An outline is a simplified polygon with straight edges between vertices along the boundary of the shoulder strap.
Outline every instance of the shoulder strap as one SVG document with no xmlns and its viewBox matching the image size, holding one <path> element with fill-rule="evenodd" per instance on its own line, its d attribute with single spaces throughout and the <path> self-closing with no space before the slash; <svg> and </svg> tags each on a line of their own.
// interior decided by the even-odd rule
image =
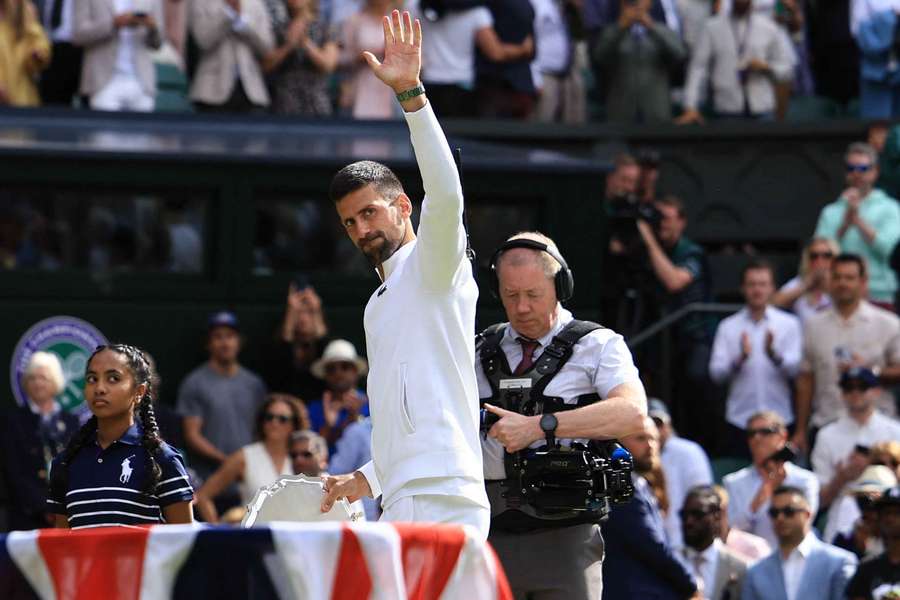
<svg viewBox="0 0 900 600">
<path fill-rule="evenodd" d="M 491 386 L 492 394 L 496 397 L 499 392 L 496 375 L 503 372 L 510 372 L 505 355 L 501 350 L 500 343 L 506 331 L 506 323 L 498 323 L 487 328 L 477 335 L 475 341 L 476 350 L 479 355 L 483 371 Z"/>
<path fill-rule="evenodd" d="M 544 397 L 544 390 L 552 379 L 572 356 L 574 345 L 583 337 L 594 331 L 603 327 L 596 323 L 588 321 L 572 320 L 560 332 L 556 334 L 540 356 L 534 368 L 543 376 L 535 385 L 532 391 L 532 397 Z"/>
</svg>

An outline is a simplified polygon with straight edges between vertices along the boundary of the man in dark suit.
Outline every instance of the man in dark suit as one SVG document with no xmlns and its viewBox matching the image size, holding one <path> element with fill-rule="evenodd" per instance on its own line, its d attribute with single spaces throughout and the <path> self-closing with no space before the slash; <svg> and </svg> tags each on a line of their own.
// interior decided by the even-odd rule
<svg viewBox="0 0 900 600">
<path fill-rule="evenodd" d="M 700 485 L 689 490 L 680 513 L 683 537 L 685 546 L 681 549 L 682 555 L 692 570 L 704 598 L 711 600 L 738 600 L 740 596 L 740 588 L 748 566 L 744 560 L 726 548 L 717 537 L 721 530 L 722 507 L 720 497 L 712 485 Z"/>
<path fill-rule="evenodd" d="M 848 582 L 856 570 L 857 557 L 851 553 L 820 541 L 811 531 L 812 516 L 809 501 L 799 487 L 781 486 L 773 494 L 769 510 L 779 547 L 771 555 L 757 563 L 748 570 L 742 590 L 742 600 L 843 600 Z"/>
<path fill-rule="evenodd" d="M 602 526 L 602 534 L 607 546 L 603 569 L 603 599 L 608 600 L 640 599 L 683 600 L 690 598 L 702 599 L 696 583 L 686 566 L 679 559 L 667 540 L 662 517 L 656 500 L 647 482 L 635 473 L 632 477 L 635 489 L 634 498 L 627 504 L 614 507 L 609 518 Z M 645 417 L 643 431 L 619 440 L 634 458 L 635 472 L 649 470 L 658 458 L 658 432 L 651 418 Z"/>
</svg>

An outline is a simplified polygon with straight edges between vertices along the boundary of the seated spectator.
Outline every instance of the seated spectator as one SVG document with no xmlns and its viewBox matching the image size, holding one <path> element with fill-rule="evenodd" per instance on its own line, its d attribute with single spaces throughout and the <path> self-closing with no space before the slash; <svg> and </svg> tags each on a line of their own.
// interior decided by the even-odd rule
<svg viewBox="0 0 900 600">
<path fill-rule="evenodd" d="M 314 477 L 324 476 L 328 474 L 329 454 L 327 442 L 319 435 L 311 431 L 293 431 L 290 440 L 290 454 L 293 473 Z"/>
<path fill-rule="evenodd" d="M 493 27 L 493 20 L 490 10 L 485 6 L 463 9 L 446 9 L 427 18 L 419 0 L 410 0 L 406 5 L 412 14 L 420 19 L 423 31 L 422 52 L 422 78 L 430 103 L 439 117 L 474 117 L 477 112 L 477 98 L 473 91 L 475 82 L 475 53 L 476 47 L 493 61 L 500 63 L 530 58 L 534 52 L 534 43 L 530 38 L 519 44 L 510 44 L 502 42 Z"/>
<path fill-rule="evenodd" d="M 51 42 L 50 63 L 41 75 L 39 83 L 39 97 L 43 105 L 57 105 L 70 108 L 80 85 L 83 49 L 72 43 L 72 27 L 75 0 L 45 0 L 34 4 L 40 8 L 40 20 Z"/>
<path fill-rule="evenodd" d="M 891 253 L 900 238 L 900 208 L 897 201 L 873 186 L 879 177 L 877 152 L 868 144 L 858 142 L 850 144 L 845 155 L 846 177 L 847 187 L 836 201 L 824 207 L 820 214 L 814 235 L 837 240 L 842 252 L 856 254 L 864 259 L 868 268 L 869 300 L 887 310 L 893 310 L 894 296 L 898 288 L 897 279 L 889 263 Z"/>
<path fill-rule="evenodd" d="M 37 76 L 50 64 L 50 44 L 42 27 L 34 6 L 30 0 L 0 0 L 0 105 L 23 106 L 38 106 L 41 102 L 36 83 Z"/>
<path fill-rule="evenodd" d="M 190 4 L 189 19 L 191 33 L 199 49 L 199 59 L 192 81 L 190 97 L 199 111 L 214 112 L 261 112 L 270 105 L 270 99 L 263 76 L 261 63 L 273 48 L 273 37 L 270 20 L 262 0 L 188 0 Z"/>
<path fill-rule="evenodd" d="M 9 409 L 3 420 L 4 429 L 0 438 L 0 476 L 5 482 L 9 495 L 9 530 L 28 530 L 53 526 L 55 518 L 47 509 L 48 465 L 53 458 L 64 450 L 70 439 L 79 429 L 79 419 L 73 414 L 63 411 L 55 397 L 63 391 L 66 383 L 61 364 L 56 355 L 48 352 L 35 352 L 30 358 L 23 377 L 23 386 L 26 398 L 26 404 Z"/>
<path fill-rule="evenodd" d="M 685 112 L 675 121 L 682 124 L 704 122 L 700 112 L 700 98 L 708 80 L 713 91 L 712 100 L 714 112 L 718 118 L 771 119 L 776 108 L 776 82 L 791 80 L 796 59 L 786 37 L 774 21 L 751 11 L 752 0 L 735 0 L 730 14 L 720 14 L 709 19 L 701 33 L 689 66 L 685 92 Z"/>
<path fill-rule="evenodd" d="M 796 383 L 796 430 L 792 439 L 795 446 L 803 450 L 808 449 L 809 434 L 835 420 L 846 411 L 838 384 L 842 373 L 853 366 L 863 366 L 880 372 L 878 379 L 883 383 L 895 383 L 900 375 L 900 321 L 897 316 L 864 300 L 867 283 L 865 262 L 857 255 L 838 255 L 833 261 L 830 280 L 833 306 L 809 318 L 804 328 L 804 357 Z M 895 402 L 891 393 L 883 392 L 877 399 L 879 408 L 888 415 L 895 414 Z"/>
<path fill-rule="evenodd" d="M 869 466 L 857 480 L 848 488 L 848 493 L 830 510 L 837 510 L 840 514 L 834 535 L 826 531 L 823 537 L 835 545 L 854 553 L 861 560 L 879 555 L 885 550 L 878 526 L 878 513 L 876 506 L 878 499 L 887 491 L 899 483 L 891 470 L 883 466 Z"/>
<path fill-rule="evenodd" d="M 321 396 L 325 383 L 310 372 L 311 365 L 320 358 L 327 343 L 327 328 L 320 298 L 312 287 L 302 280 L 291 284 L 288 291 L 284 316 L 276 333 L 276 340 L 267 348 L 266 371 L 266 380 L 270 389 L 276 389 L 289 393 L 307 401 Z"/>
<path fill-rule="evenodd" d="M 860 565 L 847 587 L 847 599 L 852 600 L 892 600 L 900 596 L 900 487 L 895 487 L 884 494 L 876 503 L 879 530 L 885 546 L 884 552 L 878 556 L 868 559 Z"/>
<path fill-rule="evenodd" d="M 347 71 L 348 77 L 343 83 L 339 105 L 355 119 L 388 119 L 398 116 L 398 105 L 393 91 L 381 83 L 367 65 L 363 53 L 368 52 L 379 57 L 384 54 L 384 37 L 382 21 L 398 3 L 394 0 L 366 0 L 364 7 L 346 19 L 343 24 L 340 36 L 341 53 L 340 64 Z"/>
<path fill-rule="evenodd" d="M 729 496 L 725 488 L 720 485 L 713 485 L 713 489 L 720 498 L 720 538 L 728 549 L 738 556 L 744 559 L 748 564 L 752 564 L 769 554 L 771 549 L 767 541 L 763 538 L 736 528 L 731 527 L 728 516 L 729 510 Z"/>
<path fill-rule="evenodd" d="M 843 400 L 847 413 L 822 428 L 818 435 L 811 456 L 812 466 L 821 484 L 821 503 L 823 507 L 833 505 L 846 491 L 849 484 L 861 476 L 869 464 L 870 447 L 878 442 L 900 439 L 900 422 L 877 411 L 876 403 L 881 391 L 878 379 L 872 371 L 863 367 L 854 367 L 844 372 L 840 379 Z M 829 510 L 826 532 L 836 532 L 840 517 L 840 510 Z"/>
<path fill-rule="evenodd" d="M 698 584 L 698 591 L 706 600 L 724 600 L 739 597 L 741 586 L 748 567 L 747 561 L 728 549 L 719 538 L 721 509 L 719 497 L 711 485 L 692 487 L 688 492 L 680 513 L 684 543 L 680 548 L 686 563 L 690 568 Z"/>
<path fill-rule="evenodd" d="M 605 27 L 602 31 L 592 50 L 594 62 L 603 70 L 607 93 L 606 100 L 607 119 L 612 122 L 649 123 L 671 120 L 670 84 L 671 74 L 687 59 L 687 50 L 678 33 L 669 29 L 664 21 L 655 21 L 650 14 L 651 0 L 621 0 L 621 9 L 618 21 Z"/>
<path fill-rule="evenodd" d="M 273 87 L 273 109 L 275 113 L 285 115 L 328 116 L 332 114 L 332 104 L 329 92 L 329 77 L 337 67 L 339 55 L 336 33 L 320 15 L 319 0 L 287 0 L 291 20 L 281 28 L 275 30 L 276 48 L 267 55 L 263 63 L 264 71 L 272 75 Z"/>
<path fill-rule="evenodd" d="M 149 49 L 158 49 L 162 43 L 160 28 L 163 22 L 163 9 L 161 0 L 78 0 L 74 6 L 73 41 L 84 48 L 81 77 L 80 94 L 89 97 L 90 106 L 93 110 L 150 112 L 154 109 L 156 92 L 156 73 Z"/>
<path fill-rule="evenodd" d="M 802 338 L 800 322 L 797 317 L 769 305 L 774 289 L 774 269 L 768 262 L 754 260 L 744 267 L 741 277 L 741 290 L 746 302 L 745 308 L 721 321 L 716 332 L 709 367 L 711 379 L 715 382 L 729 384 L 726 412 L 727 433 L 723 446 L 724 455 L 749 458 L 744 427 L 751 415 L 762 410 L 774 411 L 788 426 L 794 422 L 792 399 L 792 379 L 796 375 L 802 355 Z"/>
<path fill-rule="evenodd" d="M 817 511 L 819 499 L 819 483 L 815 474 L 794 464 L 790 458 L 790 452 L 786 452 L 787 432 L 785 422 L 779 414 L 769 411 L 764 411 L 750 416 L 746 426 L 746 437 L 753 461 L 751 465 L 724 477 L 723 484 L 730 497 L 729 520 L 732 526 L 762 537 L 772 545 L 776 545 L 776 535 L 772 528 L 772 521 L 766 516 L 775 490 L 785 484 L 802 490 L 809 499 L 808 504 L 813 517 Z"/>
<path fill-rule="evenodd" d="M 580 0 L 531 0 L 535 13 L 535 37 L 536 55 L 532 65 L 533 77 L 539 94 L 534 116 L 540 122 L 560 122 L 572 124 L 581 124 L 587 121 L 587 87 L 585 73 L 588 67 L 588 48 L 582 37 Z"/>
<path fill-rule="evenodd" d="M 839 248 L 836 242 L 828 238 L 815 237 L 804 247 L 798 275 L 788 281 L 773 295 L 772 304 L 780 308 L 793 311 L 802 324 L 812 315 L 831 306 L 832 302 L 829 293 L 831 264 L 833 258 L 839 254 Z"/>
<path fill-rule="evenodd" d="M 272 394 L 261 406 L 255 420 L 255 433 L 256 441 L 241 448 L 228 456 L 219 468 L 205 482 L 195 494 L 195 501 L 198 511 L 205 521 L 215 523 L 220 517 L 213 500 L 235 482 L 239 482 L 240 496 L 240 506 L 246 506 L 251 502 L 258 489 L 272 484 L 282 475 L 294 474 L 290 444 L 292 433 L 301 431 L 301 412 L 297 405 L 284 395 Z"/>
<path fill-rule="evenodd" d="M 699 586 L 667 540 L 661 513 L 656 500 L 647 482 L 635 472 L 631 475 L 635 491 L 632 499 L 626 504 L 614 506 L 608 519 L 601 525 L 605 546 L 605 558 L 603 566 L 603 598 L 610 600 L 633 598 L 688 598 L 696 594 Z M 622 445 L 632 454 L 636 471 L 649 470 L 658 458 L 658 433 L 652 419 L 646 417 L 643 431 L 621 439 Z"/>
<path fill-rule="evenodd" d="M 778 547 L 770 556 L 750 567 L 745 578 L 741 596 L 742 600 L 765 600 L 770 598 L 843 600 L 847 583 L 855 571 L 857 560 L 853 554 L 818 540 L 812 532 L 811 527 L 814 511 L 802 489 L 788 486 L 781 486 L 775 490 L 768 512 L 777 538 Z"/>
<path fill-rule="evenodd" d="M 697 486 L 711 484 L 713 479 L 711 466 L 708 457 L 701 447 L 696 443 L 678 436 L 671 423 L 671 417 L 665 404 L 660 399 L 650 398 L 648 402 L 648 414 L 653 420 L 659 432 L 659 442 L 661 447 L 660 460 L 665 479 L 667 496 L 669 500 L 669 510 L 665 516 L 665 526 L 670 544 L 674 547 L 682 546 L 681 523 L 679 515 L 685 496 L 689 490 Z"/>
<path fill-rule="evenodd" d="M 211 315 L 208 322 L 208 362 L 189 373 L 179 387 L 176 409 L 183 418 L 185 441 L 192 458 L 191 464 L 201 478 L 206 479 L 225 462 L 226 458 L 254 441 L 254 423 L 260 407 L 265 401 L 266 387 L 257 375 L 242 367 L 238 361 L 241 344 L 238 319 L 233 313 L 223 311 Z M 220 494 L 219 509 L 239 503 L 236 487 Z"/>
<path fill-rule="evenodd" d="M 322 357 L 312 365 L 311 373 L 325 381 L 325 388 L 321 398 L 309 403 L 308 407 L 312 429 L 324 437 L 328 442 L 330 449 L 334 447 L 346 427 L 362 416 L 369 416 L 368 400 L 364 392 L 357 387 L 360 376 L 366 375 L 367 367 L 366 361 L 358 356 L 355 347 L 349 341 L 337 339 L 329 343 Z"/>
<path fill-rule="evenodd" d="M 534 24 L 535 12 L 529 0 L 493 0 L 487 4 L 491 12 L 495 30 L 501 43 L 528 47 L 531 51 L 517 59 L 498 62 L 479 48 L 476 57 L 476 91 L 480 116 L 494 118 L 528 119 L 535 108 L 537 93 L 530 64 L 534 56 Z"/>
</svg>

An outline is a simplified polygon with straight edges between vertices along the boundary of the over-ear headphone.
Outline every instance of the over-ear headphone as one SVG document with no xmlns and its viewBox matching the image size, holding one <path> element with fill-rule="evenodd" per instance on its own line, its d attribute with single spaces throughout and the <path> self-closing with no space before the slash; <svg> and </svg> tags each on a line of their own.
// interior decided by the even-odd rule
<svg viewBox="0 0 900 600">
<path fill-rule="evenodd" d="M 558 301 L 562 302 L 571 298 L 574 292 L 574 279 L 572 273 L 567 264 L 560 254 L 541 242 L 525 238 L 517 238 L 508 241 L 499 247 L 493 255 L 490 262 L 490 289 L 495 298 L 499 298 L 499 283 L 496 266 L 497 260 L 505 251 L 516 248 L 525 248 L 545 252 L 558 262 L 561 268 L 556 274 L 554 280 L 556 293 Z"/>
</svg>

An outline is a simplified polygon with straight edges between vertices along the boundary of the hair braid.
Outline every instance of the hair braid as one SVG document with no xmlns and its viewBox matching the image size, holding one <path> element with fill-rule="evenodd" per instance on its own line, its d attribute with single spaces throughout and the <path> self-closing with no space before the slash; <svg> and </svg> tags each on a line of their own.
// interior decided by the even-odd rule
<svg viewBox="0 0 900 600">
<path fill-rule="evenodd" d="M 68 491 L 68 467 L 81 448 L 89 444 L 91 440 L 95 438 L 97 429 L 97 418 L 92 416 L 75 434 L 61 454 L 57 463 L 57 468 L 51 470 L 50 477 L 50 484 L 51 498 L 65 498 Z"/>
</svg>

